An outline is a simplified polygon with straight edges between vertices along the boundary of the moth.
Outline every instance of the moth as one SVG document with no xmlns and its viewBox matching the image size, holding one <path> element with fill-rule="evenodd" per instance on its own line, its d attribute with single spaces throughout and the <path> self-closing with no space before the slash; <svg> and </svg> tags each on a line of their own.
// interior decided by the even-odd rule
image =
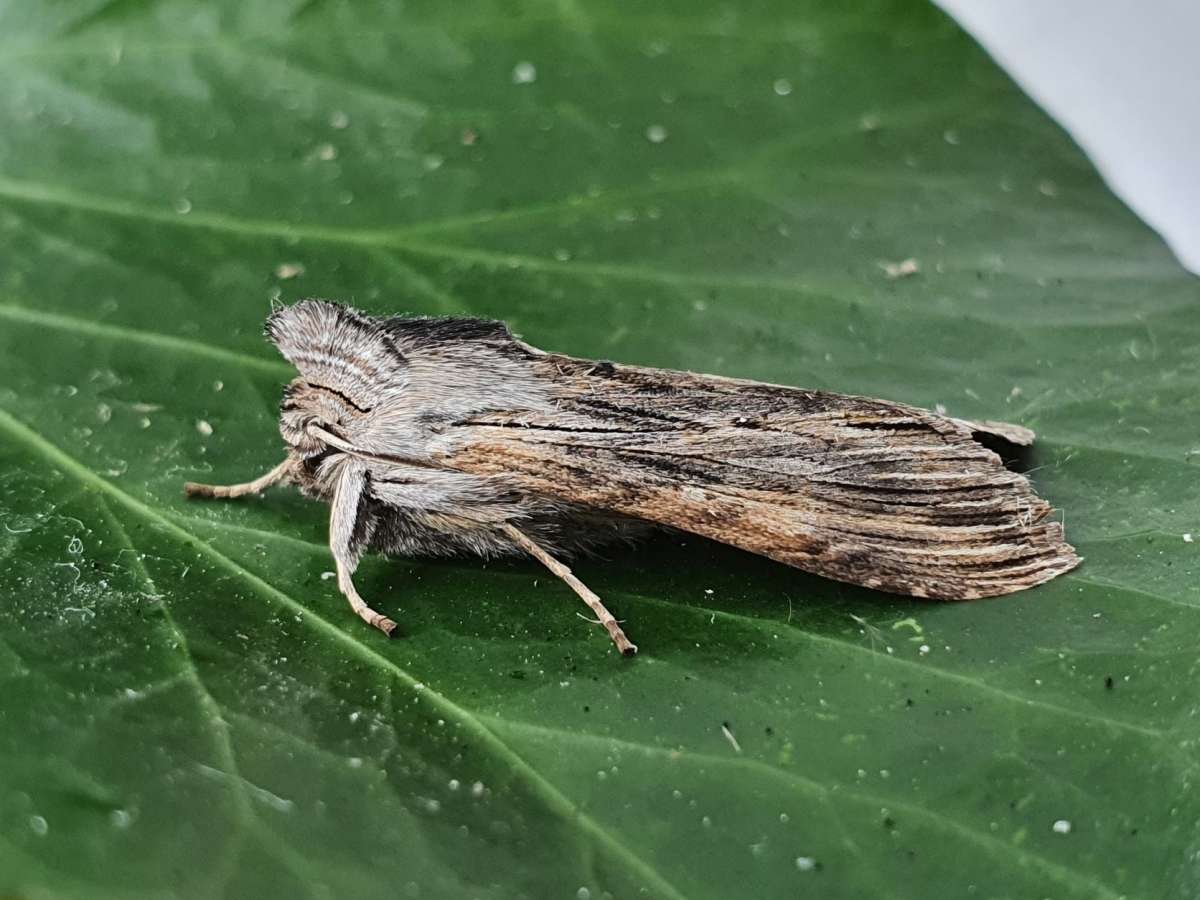
<svg viewBox="0 0 1200 900">
<path fill-rule="evenodd" d="M 279 427 L 288 452 L 283 462 L 254 481 L 228 486 L 186 484 L 190 496 L 235 498 L 286 482 L 331 505 L 329 539 L 340 589 L 359 618 L 390 635 L 397 623 L 369 606 L 356 590 L 352 576 L 367 549 L 403 555 L 529 555 L 567 583 L 588 604 L 623 655 L 637 650 L 598 596 L 576 578 L 561 558 L 657 526 L 692 532 L 831 579 L 914 597 L 953 600 L 1007 594 L 1048 581 L 1079 563 L 1049 505 L 981 439 L 1028 445 L 1035 435 L 1022 426 L 957 418 L 890 401 L 677 371 L 612 364 L 541 351 L 516 338 L 502 322 L 468 318 L 375 318 L 334 302 L 306 300 L 272 311 L 265 333 L 300 374 L 284 390 Z"/>
</svg>

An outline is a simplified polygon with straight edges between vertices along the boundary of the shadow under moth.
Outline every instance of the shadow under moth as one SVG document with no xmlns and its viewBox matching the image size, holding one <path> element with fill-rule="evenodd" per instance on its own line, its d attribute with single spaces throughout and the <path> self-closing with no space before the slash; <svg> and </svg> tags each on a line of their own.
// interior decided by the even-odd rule
<svg viewBox="0 0 1200 900">
<path fill-rule="evenodd" d="M 351 578 L 365 550 L 408 555 L 529 555 L 541 562 L 585 600 L 624 655 L 637 652 L 619 623 L 559 558 L 657 525 L 691 532 L 836 580 L 915 597 L 949 600 L 1002 595 L 1043 583 L 1079 564 L 1049 506 L 979 438 L 1028 445 L 1035 435 L 1025 427 L 993 422 L 972 422 L 889 401 L 674 371 L 599 362 L 544 352 L 516 339 L 503 323 L 469 318 L 374 318 L 333 302 L 306 300 L 271 313 L 265 333 L 300 374 L 285 389 L 279 429 L 289 449 L 285 461 L 252 482 L 229 486 L 186 484 L 188 495 L 233 499 L 287 481 L 331 505 L 329 539 L 340 589 L 361 619 L 390 635 L 397 624 L 362 600 Z"/>
</svg>

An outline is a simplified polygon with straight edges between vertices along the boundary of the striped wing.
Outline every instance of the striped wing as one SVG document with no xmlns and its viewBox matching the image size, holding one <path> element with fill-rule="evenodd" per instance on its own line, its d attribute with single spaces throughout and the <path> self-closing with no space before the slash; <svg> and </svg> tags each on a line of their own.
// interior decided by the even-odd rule
<svg viewBox="0 0 1200 900">
<path fill-rule="evenodd" d="M 833 579 L 918 597 L 963 599 L 1005 594 L 1045 582 L 1079 564 L 1048 504 L 1035 494 L 1026 477 L 1005 468 L 1000 458 L 976 439 L 981 431 L 1021 443 L 1033 439 L 1027 429 L 995 423 L 976 424 L 885 401 L 676 372 L 600 363 L 547 354 L 536 359 L 555 384 L 555 412 L 476 415 L 459 423 L 466 441 L 450 463 L 463 471 L 501 476 L 521 491 L 697 533 Z"/>
</svg>

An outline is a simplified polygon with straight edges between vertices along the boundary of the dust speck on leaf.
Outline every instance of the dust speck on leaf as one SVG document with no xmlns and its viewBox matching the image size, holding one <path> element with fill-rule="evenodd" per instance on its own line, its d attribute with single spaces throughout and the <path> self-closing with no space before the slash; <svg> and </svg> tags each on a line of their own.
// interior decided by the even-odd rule
<svg viewBox="0 0 1200 900">
<path fill-rule="evenodd" d="M 532 83 L 536 81 L 537 77 L 537 71 L 536 67 L 532 62 L 526 61 L 520 61 L 514 67 L 511 74 L 512 82 L 519 85 Z"/>
<path fill-rule="evenodd" d="M 660 144 L 666 141 L 669 136 L 667 129 L 662 124 L 652 124 L 646 128 L 645 135 L 648 141 L 654 144 Z"/>
<path fill-rule="evenodd" d="M 664 55 L 669 52 L 670 48 L 669 44 L 665 40 L 657 39 L 648 43 L 645 47 L 643 53 L 650 58 L 656 58 Z"/>
<path fill-rule="evenodd" d="M 900 279 L 910 277 L 920 272 L 920 263 L 914 258 L 908 258 L 901 261 L 895 262 L 881 261 L 879 265 L 883 270 L 888 279 Z"/>
<path fill-rule="evenodd" d="M 203 436 L 211 436 L 213 433 L 213 427 L 207 420 L 201 419 L 196 421 L 195 426 L 197 431 Z"/>
<path fill-rule="evenodd" d="M 304 265 L 298 262 L 285 262 L 279 264 L 275 270 L 276 277 L 285 280 L 294 278 L 304 274 L 305 270 Z"/>
</svg>

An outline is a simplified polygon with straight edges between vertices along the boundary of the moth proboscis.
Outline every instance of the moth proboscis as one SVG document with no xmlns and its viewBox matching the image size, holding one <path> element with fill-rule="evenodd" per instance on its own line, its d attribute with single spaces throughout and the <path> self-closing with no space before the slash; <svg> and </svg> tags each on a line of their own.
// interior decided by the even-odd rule
<svg viewBox="0 0 1200 900">
<path fill-rule="evenodd" d="M 623 655 L 638 649 L 598 598 L 558 558 L 659 525 L 696 533 L 835 580 L 922 598 L 965 599 L 1006 594 L 1048 581 L 1079 563 L 1048 503 L 979 440 L 983 436 L 1027 446 L 1035 435 L 1024 426 L 963 420 L 890 401 L 675 371 L 613 364 L 543 352 L 515 338 L 503 323 L 469 318 L 375 318 L 328 300 L 307 300 L 272 312 L 265 333 L 300 373 L 285 389 L 279 428 L 288 448 L 285 460 L 259 479 L 231 486 L 185 485 L 191 496 L 234 498 L 287 482 L 330 504 L 330 541 L 339 587 L 361 619 L 390 635 L 397 624 L 361 599 L 351 578 L 366 549 L 409 555 L 530 555 L 560 577 L 588 604 Z"/>
</svg>

